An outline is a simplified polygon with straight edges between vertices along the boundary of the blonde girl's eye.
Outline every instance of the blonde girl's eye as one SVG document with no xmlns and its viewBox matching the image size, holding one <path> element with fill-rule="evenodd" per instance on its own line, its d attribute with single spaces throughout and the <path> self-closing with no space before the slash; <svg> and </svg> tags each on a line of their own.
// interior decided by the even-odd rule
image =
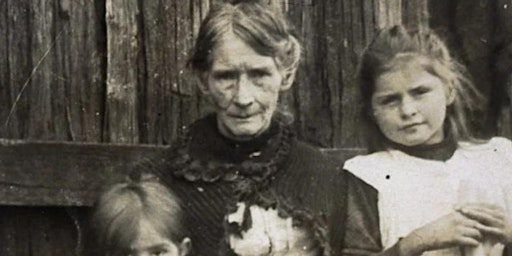
<svg viewBox="0 0 512 256">
<path fill-rule="evenodd" d="M 412 95 L 415 96 L 422 96 L 430 92 L 432 90 L 429 87 L 425 86 L 419 86 L 421 87 L 414 88 L 412 91 Z"/>
</svg>

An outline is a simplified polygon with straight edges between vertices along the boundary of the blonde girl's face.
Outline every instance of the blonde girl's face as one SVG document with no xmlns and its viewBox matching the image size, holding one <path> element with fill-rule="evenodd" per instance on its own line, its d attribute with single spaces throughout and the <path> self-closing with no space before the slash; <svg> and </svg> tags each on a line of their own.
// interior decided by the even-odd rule
<svg viewBox="0 0 512 256">
<path fill-rule="evenodd" d="M 451 104 L 453 100 L 449 95 L 442 80 L 438 77 L 427 72 L 423 66 L 417 61 L 412 60 L 392 68 L 391 70 L 382 74 L 376 79 L 375 90 L 371 100 L 374 118 L 381 131 L 390 141 L 406 146 L 428 145 L 441 142 L 444 138 L 444 133 L 443 126 L 445 119 L 447 106 Z"/>
<path fill-rule="evenodd" d="M 184 239 L 181 244 L 177 244 L 172 241 L 168 238 L 164 237 L 156 231 L 150 222 L 142 220 L 139 225 L 139 233 L 135 240 L 132 242 L 130 250 L 127 254 L 130 256 L 185 256 L 188 252 L 190 240 L 187 238 Z"/>
</svg>

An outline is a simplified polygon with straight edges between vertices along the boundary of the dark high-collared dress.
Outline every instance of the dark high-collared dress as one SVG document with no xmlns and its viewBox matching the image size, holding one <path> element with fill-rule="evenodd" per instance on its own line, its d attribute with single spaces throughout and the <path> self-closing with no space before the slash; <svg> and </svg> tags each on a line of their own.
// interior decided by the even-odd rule
<svg viewBox="0 0 512 256">
<path fill-rule="evenodd" d="M 153 160 L 146 166 L 162 180 L 180 199 L 193 247 L 193 255 L 234 255 L 229 237 L 242 238 L 245 232 L 253 228 L 252 224 L 256 216 L 251 216 L 250 206 L 255 206 L 264 213 L 274 211 L 282 219 L 291 218 L 294 224 L 306 233 L 314 249 L 308 249 L 316 255 L 367 255 L 381 250 L 377 204 L 377 191 L 351 174 L 341 169 L 342 164 L 323 155 L 318 149 L 297 140 L 289 126 L 275 120 L 266 132 L 254 140 L 241 142 L 230 140 L 220 134 L 215 115 L 210 115 L 189 126 L 185 135 L 162 156 Z M 230 222 L 228 217 L 240 210 L 240 202 L 246 206 L 243 211 L 243 221 L 238 223 Z"/>
</svg>

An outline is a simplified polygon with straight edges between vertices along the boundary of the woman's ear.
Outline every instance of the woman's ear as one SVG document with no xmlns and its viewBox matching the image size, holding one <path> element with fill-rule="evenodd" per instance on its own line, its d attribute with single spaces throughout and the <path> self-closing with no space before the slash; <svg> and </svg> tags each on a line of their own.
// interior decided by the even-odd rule
<svg viewBox="0 0 512 256">
<path fill-rule="evenodd" d="M 190 238 L 186 237 L 186 239 L 185 237 L 181 243 L 180 242 L 179 249 L 179 256 L 184 256 L 188 255 L 191 249 L 191 242 Z"/>
<path fill-rule="evenodd" d="M 297 69 L 298 68 L 294 68 L 293 70 L 286 72 L 283 75 L 283 80 L 281 84 L 280 91 L 285 91 L 289 89 L 293 84 L 295 77 Z"/>
<path fill-rule="evenodd" d="M 208 76 L 207 72 L 199 72 L 195 75 L 196 81 L 196 83 L 199 89 L 202 93 L 202 94 L 206 95 L 210 94 L 210 91 L 208 87 Z"/>
</svg>

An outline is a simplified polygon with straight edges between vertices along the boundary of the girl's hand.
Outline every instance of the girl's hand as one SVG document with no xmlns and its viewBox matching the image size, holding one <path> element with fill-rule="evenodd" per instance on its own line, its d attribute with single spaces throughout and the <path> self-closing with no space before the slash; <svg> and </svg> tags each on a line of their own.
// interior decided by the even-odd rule
<svg viewBox="0 0 512 256">
<path fill-rule="evenodd" d="M 415 230 L 410 234 L 399 242 L 400 250 L 405 255 L 420 255 L 426 251 L 448 248 L 456 246 L 478 246 L 482 236 L 480 229 L 484 226 L 477 221 L 469 218 L 458 212 L 453 212 L 442 217 L 426 225 Z"/>
<path fill-rule="evenodd" d="M 487 235 L 496 242 L 500 242 L 504 244 L 512 244 L 512 216 L 509 214 L 507 214 L 504 208 L 495 205 L 483 204 L 468 204 L 460 208 L 459 212 L 465 216 L 469 218 L 479 222 L 481 225 L 478 226 L 479 231 L 485 235 Z"/>
</svg>

